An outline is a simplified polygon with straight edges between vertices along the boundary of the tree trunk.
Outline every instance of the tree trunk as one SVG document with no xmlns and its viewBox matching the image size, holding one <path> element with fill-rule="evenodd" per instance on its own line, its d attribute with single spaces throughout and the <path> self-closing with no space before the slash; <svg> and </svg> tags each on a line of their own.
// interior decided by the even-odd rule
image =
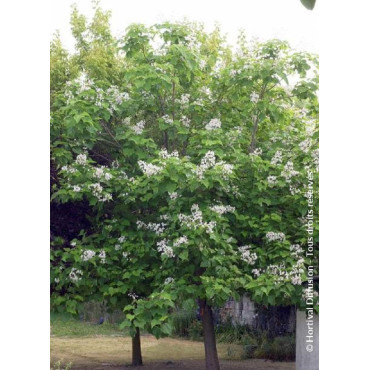
<svg viewBox="0 0 370 370">
<path fill-rule="evenodd" d="M 134 337 L 132 339 L 132 365 L 135 366 L 139 366 L 143 365 L 141 350 L 140 333 L 140 332 L 139 328 L 136 328 L 136 333 Z"/>
<path fill-rule="evenodd" d="M 211 307 L 209 306 L 205 300 L 199 300 L 200 314 L 202 319 L 204 342 L 206 362 L 206 370 L 220 370 L 220 368 L 217 351 L 215 334 Z"/>
</svg>

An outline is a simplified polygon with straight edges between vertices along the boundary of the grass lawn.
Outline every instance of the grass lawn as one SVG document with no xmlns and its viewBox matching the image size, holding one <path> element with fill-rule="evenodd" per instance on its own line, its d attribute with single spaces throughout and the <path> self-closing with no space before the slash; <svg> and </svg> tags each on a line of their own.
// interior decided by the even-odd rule
<svg viewBox="0 0 370 370">
<path fill-rule="evenodd" d="M 94 325 L 66 317 L 58 316 L 51 316 L 51 368 L 58 369 L 65 369 L 65 366 L 55 366 L 59 360 L 63 364 L 72 363 L 71 370 L 88 369 L 97 370 L 110 369 L 134 369 L 129 366 L 131 358 L 131 338 L 116 325 L 112 324 Z M 202 342 L 170 338 L 156 339 L 152 336 L 144 334 L 141 339 L 143 359 L 144 363 L 143 369 L 160 370 L 164 369 L 193 370 L 204 370 L 204 348 Z M 221 362 L 221 369 L 226 370 L 257 369 L 261 370 L 268 369 L 295 369 L 295 363 L 275 362 L 260 360 L 247 360 L 241 361 L 242 347 L 238 345 L 220 343 L 217 348 Z"/>
</svg>

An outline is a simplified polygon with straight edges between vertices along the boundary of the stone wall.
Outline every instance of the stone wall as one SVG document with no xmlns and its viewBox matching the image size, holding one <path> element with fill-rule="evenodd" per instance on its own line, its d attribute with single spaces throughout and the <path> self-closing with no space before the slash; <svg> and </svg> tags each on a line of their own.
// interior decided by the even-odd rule
<svg viewBox="0 0 370 370">
<path fill-rule="evenodd" d="M 247 325 L 256 329 L 259 331 L 268 331 L 276 335 L 282 335 L 285 333 L 292 333 L 295 331 L 296 315 L 295 306 L 285 307 L 276 306 L 274 307 L 266 307 L 256 304 L 246 295 L 242 296 L 240 301 L 236 301 L 231 299 L 219 310 L 220 320 L 224 322 L 231 318 L 233 324 Z"/>
</svg>

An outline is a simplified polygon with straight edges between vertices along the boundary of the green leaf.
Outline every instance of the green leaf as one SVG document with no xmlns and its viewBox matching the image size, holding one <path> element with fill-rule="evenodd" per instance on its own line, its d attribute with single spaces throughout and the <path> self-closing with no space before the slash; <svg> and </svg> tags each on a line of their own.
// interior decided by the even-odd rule
<svg viewBox="0 0 370 370">
<path fill-rule="evenodd" d="M 312 10 L 313 10 L 313 9 L 315 5 L 316 0 L 301 0 L 301 2 L 307 9 Z"/>
</svg>

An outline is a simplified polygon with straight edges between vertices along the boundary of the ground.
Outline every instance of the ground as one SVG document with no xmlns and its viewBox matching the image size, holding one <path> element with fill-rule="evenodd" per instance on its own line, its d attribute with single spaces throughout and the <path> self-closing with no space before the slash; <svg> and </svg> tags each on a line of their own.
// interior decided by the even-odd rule
<svg viewBox="0 0 370 370">
<path fill-rule="evenodd" d="M 131 357 L 131 337 L 113 334 L 108 336 L 79 337 L 51 336 L 51 361 L 52 365 L 60 360 L 64 365 L 72 361 L 72 370 L 81 370 L 138 369 L 129 365 Z M 141 338 L 144 366 L 139 369 L 148 370 L 163 370 L 167 369 L 188 370 L 204 370 L 204 348 L 202 342 L 167 338 L 156 340 L 153 336 L 145 335 Z M 242 350 L 241 346 L 222 343 L 217 346 L 221 362 L 221 369 L 226 370 L 252 369 L 261 370 L 295 369 L 295 362 L 276 362 L 254 359 L 239 361 Z"/>
</svg>

